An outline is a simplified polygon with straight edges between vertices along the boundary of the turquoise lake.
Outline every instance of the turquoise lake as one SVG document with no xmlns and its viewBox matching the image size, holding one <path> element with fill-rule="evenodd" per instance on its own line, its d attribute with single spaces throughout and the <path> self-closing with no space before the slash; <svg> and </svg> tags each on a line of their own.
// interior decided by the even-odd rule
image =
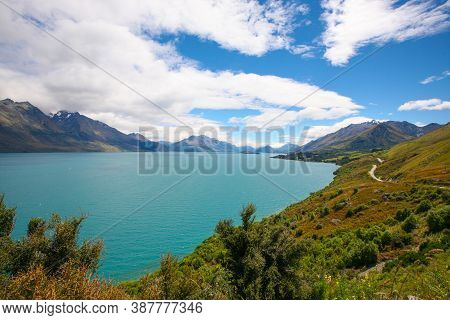
<svg viewBox="0 0 450 320">
<path fill-rule="evenodd" d="M 118 280 L 135 278 L 158 267 L 160 256 L 169 251 L 180 258 L 189 253 L 213 232 L 216 224 L 220 219 L 231 218 L 238 222 L 240 208 L 251 201 L 257 205 L 257 217 L 261 218 L 274 213 L 292 203 L 301 200 L 330 183 L 337 166 L 333 164 L 301 162 L 271 159 L 270 155 L 218 154 L 212 155 L 200 153 L 145 153 L 145 161 L 140 161 L 137 153 L 44 153 L 40 154 L 0 154 L 0 193 L 4 193 L 7 205 L 16 206 L 18 213 L 13 237 L 19 238 L 25 234 L 28 220 L 33 216 L 48 217 L 55 211 L 66 217 L 84 214 L 88 216 L 82 227 L 80 239 L 99 238 L 104 240 L 105 246 L 99 272 L 106 277 Z M 141 163 L 147 163 L 148 172 L 139 172 Z"/>
</svg>

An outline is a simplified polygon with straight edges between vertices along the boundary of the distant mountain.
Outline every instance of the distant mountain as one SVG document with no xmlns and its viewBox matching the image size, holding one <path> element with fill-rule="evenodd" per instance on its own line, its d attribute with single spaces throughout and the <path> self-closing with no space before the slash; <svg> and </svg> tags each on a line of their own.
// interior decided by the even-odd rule
<svg viewBox="0 0 450 320">
<path fill-rule="evenodd" d="M 58 151 L 65 152 L 96 151 L 136 151 L 139 144 L 144 150 L 153 151 L 158 145 L 139 140 L 134 136 L 127 135 L 99 121 L 93 120 L 76 112 L 60 111 L 53 115 L 46 115 L 39 109 L 28 102 L 15 102 L 9 99 L 0 101 L 0 152 L 54 152 Z"/>
<path fill-rule="evenodd" d="M 170 147 L 171 152 L 172 151 L 197 152 L 224 152 L 228 153 L 235 152 L 240 152 L 240 148 L 234 145 L 227 142 L 220 141 L 214 138 L 211 138 L 204 135 L 198 136 L 191 136 L 178 142 L 173 143 Z"/>
<path fill-rule="evenodd" d="M 242 146 L 240 147 L 239 148 L 239 152 L 243 153 L 247 153 L 252 154 L 256 153 L 255 148 L 251 146 Z"/>
<path fill-rule="evenodd" d="M 257 153 L 276 153 L 272 147 L 268 145 L 265 146 L 256 148 L 255 151 Z"/>
<path fill-rule="evenodd" d="M 290 143 L 288 143 L 280 147 L 276 148 L 269 145 L 263 146 L 265 147 L 260 147 L 255 149 L 255 152 L 260 153 L 278 153 L 285 154 L 294 152 L 299 150 L 301 147 L 297 145 Z"/>
<path fill-rule="evenodd" d="M 278 148 L 274 148 L 273 151 L 276 153 L 290 153 L 298 151 L 301 147 L 298 145 L 290 143 L 288 143 Z"/>
<path fill-rule="evenodd" d="M 15 102 L 9 99 L 0 100 L 0 152 L 70 152 L 93 151 L 105 152 L 142 150 L 147 151 L 217 152 L 236 153 L 274 153 L 295 155 L 299 151 L 312 154 L 357 151 L 365 152 L 375 149 L 383 149 L 407 140 L 417 137 L 442 127 L 435 123 L 422 127 L 406 122 L 398 122 L 394 121 L 380 122 L 373 121 L 360 124 L 353 124 L 347 127 L 308 143 L 302 147 L 289 143 L 277 148 L 268 145 L 257 148 L 249 146 L 238 147 L 230 143 L 211 138 L 204 135 L 192 136 L 174 143 L 162 141 L 154 142 L 137 133 L 125 134 L 113 128 L 102 122 L 91 119 L 77 112 L 60 111 L 55 114 L 47 115 L 28 102 Z"/>
<path fill-rule="evenodd" d="M 415 138 L 441 127 L 441 125 L 433 123 L 424 127 L 420 127 L 405 121 L 401 122 L 393 121 L 382 122 L 374 121 L 358 124 L 353 124 L 311 142 L 301 147 L 301 152 L 328 152 L 337 150 L 340 151 L 370 151 L 374 149 L 385 149 L 401 142 Z"/>
</svg>

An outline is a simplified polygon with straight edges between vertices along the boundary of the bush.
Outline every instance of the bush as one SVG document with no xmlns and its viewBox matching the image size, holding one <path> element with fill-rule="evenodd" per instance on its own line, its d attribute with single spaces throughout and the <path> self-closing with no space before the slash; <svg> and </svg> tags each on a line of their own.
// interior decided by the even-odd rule
<svg viewBox="0 0 450 320">
<path fill-rule="evenodd" d="M 361 204 L 356 207 L 352 209 L 349 209 L 346 214 L 346 217 L 350 217 L 356 214 L 369 208 L 369 206 L 364 204 Z"/>
<path fill-rule="evenodd" d="M 346 213 L 346 217 L 351 217 L 355 214 L 354 213 L 353 209 L 349 208 Z"/>
<path fill-rule="evenodd" d="M 427 222 L 428 228 L 430 232 L 438 232 L 446 228 L 450 228 L 450 206 L 448 205 L 442 208 L 436 209 L 435 209 L 430 212 L 427 217 Z"/>
<path fill-rule="evenodd" d="M 404 209 L 400 209 L 396 212 L 395 219 L 398 221 L 403 221 L 408 217 L 411 215 L 411 210 L 407 208 L 402 208 Z"/>
<path fill-rule="evenodd" d="M 15 208 L 7 208 L 4 202 L 4 195 L 0 193 L 0 237 L 4 237 L 10 235 L 13 229 L 15 220 L 16 210 Z"/>
<path fill-rule="evenodd" d="M 426 264 L 426 259 L 424 255 L 423 254 L 419 252 L 410 251 L 399 257 L 399 261 L 402 266 L 407 266 L 412 264 L 416 262 L 416 261 L 420 261 L 422 264 Z"/>
<path fill-rule="evenodd" d="M 391 217 L 387 218 L 384 222 L 385 225 L 389 226 L 393 226 L 397 224 L 398 222 L 397 220 Z"/>
<path fill-rule="evenodd" d="M 401 248 L 407 245 L 411 244 L 412 240 L 412 236 L 410 234 L 401 232 L 397 232 L 392 234 L 392 245 L 397 248 Z"/>
<path fill-rule="evenodd" d="M 342 201 L 337 203 L 333 206 L 334 211 L 337 211 L 343 208 L 348 204 L 348 200 L 344 200 L 346 201 Z"/>
<path fill-rule="evenodd" d="M 402 225 L 402 228 L 404 231 L 409 233 L 410 232 L 418 227 L 418 223 L 417 219 L 414 215 L 410 215 L 404 222 Z"/>
<path fill-rule="evenodd" d="M 343 193 L 343 190 L 341 189 L 339 189 L 337 190 L 329 196 L 329 198 L 330 200 L 335 198 Z"/>
<path fill-rule="evenodd" d="M 381 234 L 380 239 L 380 244 L 383 248 L 391 244 L 393 239 L 392 235 L 389 231 L 385 231 Z"/>
<path fill-rule="evenodd" d="M 320 216 L 323 217 L 324 217 L 330 213 L 330 211 L 328 207 L 323 207 L 320 212 Z"/>
<path fill-rule="evenodd" d="M 365 210 L 369 208 L 369 206 L 364 204 L 361 204 L 357 206 L 354 210 L 354 212 L 355 214 Z"/>
<path fill-rule="evenodd" d="M 301 279 L 296 271 L 302 253 L 302 249 L 298 241 L 294 239 L 287 230 L 274 226 L 269 226 L 254 222 L 255 208 L 252 204 L 242 209 L 241 216 L 242 225 L 234 227 L 232 221 L 228 220 L 220 221 L 216 227 L 217 236 L 227 251 L 225 266 L 230 277 L 230 282 L 236 291 L 236 298 L 243 299 L 294 299 L 302 297 L 302 291 Z"/>
<path fill-rule="evenodd" d="M 416 209 L 416 213 L 423 213 L 429 211 L 432 207 L 432 205 L 430 201 L 428 200 L 422 200 Z"/>
<path fill-rule="evenodd" d="M 346 258 L 344 259 L 347 267 L 357 267 L 371 266 L 377 262 L 378 249 L 376 245 L 372 242 L 366 243 L 360 240 L 358 241 L 353 241 L 349 244 L 350 250 L 347 254 Z"/>
</svg>

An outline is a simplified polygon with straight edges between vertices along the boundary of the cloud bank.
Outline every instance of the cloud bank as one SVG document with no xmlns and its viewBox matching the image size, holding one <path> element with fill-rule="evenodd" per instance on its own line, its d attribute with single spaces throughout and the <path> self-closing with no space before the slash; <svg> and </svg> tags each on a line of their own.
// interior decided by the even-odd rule
<svg viewBox="0 0 450 320">
<path fill-rule="evenodd" d="M 270 1 L 264 6 L 255 1 L 235 0 L 220 5 L 213 1 L 187 1 L 189 8 L 180 5 L 179 1 L 112 1 L 107 3 L 88 1 L 12 1 L 8 3 L 44 28 L 53 35 L 164 109 L 160 110 L 119 82 L 10 11 L 5 9 L 0 10 L 0 82 L 0 96 L 19 100 L 29 100 L 48 113 L 59 110 L 78 111 L 126 132 L 136 131 L 141 126 L 157 126 L 180 125 L 179 121 L 192 127 L 219 126 L 217 122 L 191 114 L 192 109 L 251 109 L 259 111 L 259 115 L 239 120 L 250 125 L 263 125 L 297 101 L 315 91 L 314 95 L 302 102 L 295 111 L 289 111 L 270 125 L 283 125 L 304 119 L 333 119 L 356 114 L 362 107 L 349 98 L 332 91 L 322 90 L 313 85 L 281 77 L 229 71 L 212 71 L 200 68 L 196 62 L 180 56 L 172 44 L 159 42 L 152 34 L 187 32 L 215 41 L 224 47 L 256 55 L 272 49 L 289 45 L 286 30 L 289 19 L 286 6 L 277 1 Z M 235 33 L 241 34 L 241 40 L 237 39 Z"/>
<path fill-rule="evenodd" d="M 409 1 L 403 4 L 398 1 L 390 0 L 322 0 L 322 6 L 325 10 L 321 17 L 326 24 L 326 28 L 321 37 L 326 50 L 324 56 L 333 65 L 346 65 L 352 57 L 358 54 L 358 49 L 371 44 L 381 45 L 390 41 L 396 41 L 400 42 L 410 39 L 431 35 L 447 29 L 450 25 L 449 18 L 450 1 L 440 4 L 436 1 Z"/>
<path fill-rule="evenodd" d="M 437 111 L 441 110 L 450 109 L 450 101 L 444 101 L 440 99 L 436 99 L 420 100 L 410 101 L 403 104 L 397 109 L 400 111 L 409 111 L 413 110 L 426 111 Z"/>
</svg>

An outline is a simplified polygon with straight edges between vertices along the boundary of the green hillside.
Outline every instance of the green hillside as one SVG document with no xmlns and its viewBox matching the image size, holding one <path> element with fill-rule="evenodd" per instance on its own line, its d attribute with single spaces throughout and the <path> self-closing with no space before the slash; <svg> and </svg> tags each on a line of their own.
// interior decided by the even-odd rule
<svg viewBox="0 0 450 320">
<path fill-rule="evenodd" d="M 36 298 L 67 299 L 101 299 L 105 298 L 130 299 L 450 299 L 449 247 L 450 237 L 450 192 L 449 188 L 450 126 L 446 126 L 413 140 L 402 143 L 388 150 L 365 155 L 340 167 L 333 182 L 325 188 L 312 194 L 308 198 L 258 222 L 254 221 L 255 208 L 252 204 L 244 207 L 240 214 L 240 223 L 236 224 L 229 220 L 219 222 L 213 235 L 196 248 L 194 252 L 180 261 L 169 254 L 161 259 L 160 269 L 137 280 L 119 284 L 114 284 L 92 276 L 99 262 L 101 243 L 89 242 L 79 245 L 76 238 L 82 218 L 63 221 L 56 215 L 49 223 L 39 219 L 30 221 L 28 235 L 20 241 L 11 241 L 10 234 L 13 226 L 14 210 L 6 208 L 0 200 L 0 238 L 1 276 L 0 297 L 8 299 Z M 371 168 L 374 177 L 368 175 Z"/>
</svg>

